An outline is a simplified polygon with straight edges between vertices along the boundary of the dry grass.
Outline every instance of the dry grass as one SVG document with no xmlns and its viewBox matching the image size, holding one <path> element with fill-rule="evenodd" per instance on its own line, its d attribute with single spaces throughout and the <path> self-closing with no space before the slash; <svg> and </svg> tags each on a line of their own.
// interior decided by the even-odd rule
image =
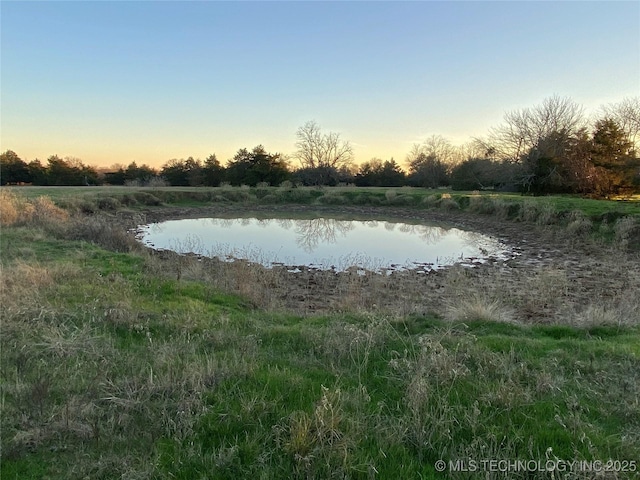
<svg viewBox="0 0 640 480">
<path fill-rule="evenodd" d="M 213 288 L 241 295 L 256 307 L 270 311 L 286 310 L 305 315 L 331 310 L 335 311 L 384 314 L 395 316 L 433 313 L 453 321 L 485 320 L 512 323 L 524 323 L 593 324 L 592 320 L 580 320 L 582 315 L 594 316 L 599 309 L 610 311 L 609 316 L 622 317 L 617 322 L 621 324 L 635 324 L 635 308 L 623 296 L 635 297 L 629 293 L 640 290 L 640 281 L 631 269 L 625 269 L 626 277 L 619 276 L 610 277 L 618 266 L 599 261 L 596 272 L 586 263 L 582 273 L 572 263 L 511 268 L 499 264 L 477 268 L 454 266 L 435 273 L 395 272 L 391 274 L 379 274 L 367 269 L 351 269 L 345 272 L 321 271 L 288 272 L 285 267 L 265 268 L 259 265 L 238 261 L 232 263 L 167 253 L 148 257 L 147 264 L 151 272 L 180 280 L 203 280 Z M 597 279 L 601 289 L 594 296 L 592 283 Z M 607 297 L 619 300 L 607 303 L 601 300 Z M 591 305 L 595 309 L 587 314 L 586 308 Z M 608 324 L 612 322 L 611 318 L 601 317 Z M 630 313 L 625 314 L 621 305 Z M 619 256 L 611 261 L 619 262 Z"/>
<path fill-rule="evenodd" d="M 0 267 L 0 294 L 2 314 L 2 331 L 7 334 L 22 325 L 38 323 L 46 323 L 50 317 L 51 305 L 47 297 L 56 285 L 66 282 L 78 274 L 78 267 L 69 263 L 62 263 L 47 265 L 38 262 L 19 260 Z"/>
<path fill-rule="evenodd" d="M 343 409 L 343 394 L 340 388 L 330 389 L 322 385 L 322 394 L 311 414 L 301 411 L 293 412 L 288 419 L 288 424 L 280 428 L 281 433 L 277 433 L 277 442 L 284 451 L 293 458 L 295 475 L 299 478 L 317 478 L 329 475 L 334 476 L 338 474 L 347 475 L 350 468 L 350 450 L 355 446 L 350 434 L 350 418 Z"/>
<path fill-rule="evenodd" d="M 463 298 L 456 301 L 454 299 L 447 307 L 445 317 L 452 321 L 461 321 L 465 322 L 472 321 L 488 321 L 508 323 L 512 323 L 515 321 L 513 311 L 503 305 L 500 301 L 494 299 L 492 300 L 478 295 L 474 295 L 469 298 Z"/>
<path fill-rule="evenodd" d="M 29 293 L 34 295 L 42 288 L 49 286 L 53 283 L 53 276 L 50 268 L 37 263 L 27 263 L 21 260 L 19 260 L 12 265 L 2 268 L 0 279 L 0 286 L 3 298 L 7 301 L 22 299 L 28 300 L 26 297 Z"/>
<path fill-rule="evenodd" d="M 110 216 L 97 215 L 88 217 L 75 218 L 68 226 L 65 231 L 59 234 L 65 238 L 76 240 L 84 240 L 101 246 L 109 250 L 120 252 L 128 252 L 136 250 L 141 250 L 141 246 L 135 239 L 134 235 L 126 229 L 123 225 L 119 225 L 116 219 Z"/>
<path fill-rule="evenodd" d="M 618 244 L 624 248 L 633 248 L 635 249 L 640 248 L 640 223 L 637 218 L 629 216 L 618 219 L 614 226 L 615 237 Z"/>
<path fill-rule="evenodd" d="M 569 216 L 568 223 L 566 228 L 567 232 L 571 235 L 575 235 L 586 236 L 592 232 L 593 228 L 593 222 L 583 213 L 579 211 L 573 211 Z"/>
<path fill-rule="evenodd" d="M 65 222 L 69 217 L 68 213 L 55 205 L 49 197 L 44 196 L 33 199 L 26 199 L 14 193 L 0 188 L 0 226 L 21 225 L 28 223 L 45 224 Z"/>
<path fill-rule="evenodd" d="M 580 309 L 576 308 L 569 319 L 568 323 L 576 326 L 588 328 L 599 326 L 631 327 L 640 325 L 640 300 L 636 297 L 626 296 L 616 302 L 603 302 L 591 303 Z"/>
<path fill-rule="evenodd" d="M 521 204 L 520 211 L 518 216 L 519 220 L 534 223 L 538 225 L 551 225 L 555 223 L 558 217 L 558 213 L 551 203 L 527 200 Z"/>
<path fill-rule="evenodd" d="M 460 206 L 453 198 L 444 196 L 447 194 L 443 194 L 439 202 L 439 208 L 440 208 L 444 210 L 459 210 Z"/>
</svg>

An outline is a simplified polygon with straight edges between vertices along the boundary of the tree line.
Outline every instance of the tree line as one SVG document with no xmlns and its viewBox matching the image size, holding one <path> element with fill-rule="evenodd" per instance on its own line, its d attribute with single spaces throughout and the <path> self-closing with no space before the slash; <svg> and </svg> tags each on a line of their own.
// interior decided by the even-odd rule
<svg viewBox="0 0 640 480">
<path fill-rule="evenodd" d="M 337 133 L 323 131 L 315 121 L 307 122 L 296 131 L 295 153 L 291 156 L 268 152 L 261 144 L 251 149 L 242 148 L 223 166 L 214 153 L 204 160 L 190 158 L 169 160 L 159 169 L 133 163 L 102 171 L 84 164 L 80 159 L 53 155 L 44 164 L 38 159 L 26 162 L 10 149 L 0 155 L 0 180 L 1 184 L 68 185 L 152 185 L 197 186 L 280 184 L 285 181 L 301 185 L 335 185 L 343 183 L 365 186 L 396 187 L 405 185 L 428 188 L 449 187 L 458 190 L 474 190 L 491 189 L 517 191 L 528 194 L 571 193 L 602 197 L 640 191 L 640 163 L 638 145 L 640 138 L 640 98 L 628 98 L 619 103 L 602 107 L 599 115 L 593 122 L 587 119 L 581 106 L 570 99 L 555 96 L 545 99 L 540 105 L 505 113 L 502 124 L 491 129 L 485 138 L 475 138 L 463 146 L 454 146 L 443 136 L 433 135 L 410 150 L 404 168 L 393 159 L 385 160 L 375 158 L 356 166 L 352 146 Z"/>
</svg>

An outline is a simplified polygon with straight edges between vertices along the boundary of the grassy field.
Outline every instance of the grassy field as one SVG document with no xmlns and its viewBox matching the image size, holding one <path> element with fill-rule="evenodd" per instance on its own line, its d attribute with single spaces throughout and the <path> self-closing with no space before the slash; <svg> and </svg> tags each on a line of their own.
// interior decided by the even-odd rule
<svg viewBox="0 0 640 480">
<path fill-rule="evenodd" d="M 221 187 L 217 188 L 203 187 L 157 187 L 153 188 L 106 186 L 90 187 L 29 187 L 3 187 L 27 198 L 47 196 L 55 201 L 72 198 L 92 201 L 98 198 L 111 197 L 119 199 L 142 192 L 151 194 L 162 200 L 166 200 L 173 204 L 178 203 L 184 204 L 214 201 L 224 201 L 227 192 L 230 201 L 238 201 L 238 191 L 246 192 L 245 201 L 264 202 L 276 202 L 281 201 L 307 203 L 326 197 L 325 200 L 333 198 L 336 203 L 341 202 L 355 204 L 375 204 L 418 205 L 429 206 L 444 195 L 454 199 L 464 208 L 468 206 L 470 198 L 480 198 L 486 201 L 492 200 L 520 205 L 526 203 L 549 205 L 558 212 L 582 211 L 589 216 L 599 216 L 612 211 L 630 215 L 640 215 L 640 195 L 616 200 L 598 200 L 567 195 L 563 196 L 531 197 L 513 193 L 496 193 L 491 191 L 473 192 L 462 192 L 443 189 L 435 190 L 405 187 L 397 188 L 369 187 L 300 187 L 296 188 L 280 187 L 242 188 Z"/>
<path fill-rule="evenodd" d="M 637 202 L 604 202 L 566 197 L 534 198 L 391 189 L 221 189 L 43 188 L 2 189 L 0 246 L 2 274 L 1 390 L 1 475 L 2 479 L 323 478 L 461 478 L 640 478 L 640 269 L 635 247 L 640 208 Z M 589 292 L 573 292 L 569 267 L 504 269 L 484 274 L 453 268 L 437 277 L 441 308 L 419 308 L 434 292 L 421 287 L 410 297 L 410 288 L 374 278 L 346 278 L 331 286 L 340 308 L 304 316 L 272 301 L 275 290 L 287 288 L 287 278 L 248 266 L 206 263 L 187 257 L 155 255 L 139 246 L 126 232 L 140 210 L 165 205 L 196 206 L 230 203 L 368 205 L 476 213 L 514 222 L 528 229 L 559 229 L 599 245 L 603 270 L 616 269 L 615 286 Z M 367 288 L 374 297 L 407 295 L 404 309 L 375 309 L 362 295 Z M 483 460 L 528 461 L 524 470 L 493 467 Z M 571 293 L 583 293 L 592 303 L 572 301 Z M 477 467 L 475 471 L 451 471 L 456 464 Z M 605 468 L 592 463 L 567 465 L 573 461 L 603 461 Z M 438 459 L 446 462 L 445 472 L 438 471 Z"/>
</svg>

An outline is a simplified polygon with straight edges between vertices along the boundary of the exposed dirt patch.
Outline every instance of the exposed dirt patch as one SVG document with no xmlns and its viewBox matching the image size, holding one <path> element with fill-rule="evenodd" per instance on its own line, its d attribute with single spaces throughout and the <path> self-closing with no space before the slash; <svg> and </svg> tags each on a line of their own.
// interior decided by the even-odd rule
<svg viewBox="0 0 640 480">
<path fill-rule="evenodd" d="M 304 268 L 298 273 L 288 273 L 285 267 L 265 270 L 257 277 L 246 276 L 227 283 L 262 307 L 288 309 L 300 313 L 314 313 L 333 310 L 380 310 L 403 314 L 432 312 L 443 316 L 449 306 L 470 296 L 500 301 L 514 311 L 515 320 L 540 322 L 559 321 L 594 304 L 616 305 L 626 299 L 640 297 L 640 255 L 621 251 L 613 247 L 600 245 L 588 239 L 570 235 L 560 227 L 543 227 L 532 224 L 500 220 L 496 217 L 468 213 L 394 208 L 284 205 L 255 206 L 226 205 L 198 208 L 184 208 L 166 207 L 149 209 L 144 212 L 146 224 L 171 219 L 209 217 L 251 212 L 265 216 L 313 212 L 319 215 L 358 218 L 362 217 L 446 223 L 457 228 L 476 231 L 493 237 L 510 246 L 517 256 L 505 261 L 496 259 L 472 268 L 453 267 L 430 273 L 396 272 L 386 276 L 370 273 L 363 276 L 353 272 L 325 272 Z M 235 268 L 214 260 L 204 260 L 208 268 L 231 270 Z"/>
</svg>

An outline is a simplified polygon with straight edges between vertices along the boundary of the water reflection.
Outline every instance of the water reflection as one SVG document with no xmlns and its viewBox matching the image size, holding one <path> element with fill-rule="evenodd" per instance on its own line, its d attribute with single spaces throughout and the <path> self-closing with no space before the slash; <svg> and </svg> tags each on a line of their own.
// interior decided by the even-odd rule
<svg viewBox="0 0 640 480">
<path fill-rule="evenodd" d="M 339 233 L 343 238 L 347 233 L 355 228 L 353 221 L 346 221 L 327 218 L 317 218 L 309 220 L 297 220 L 295 229 L 297 245 L 304 249 L 308 253 L 312 253 L 321 243 L 328 244 L 335 244 Z"/>
<path fill-rule="evenodd" d="M 506 247 L 498 241 L 482 234 L 439 225 L 417 224 L 376 220 L 345 220 L 325 217 L 301 219 L 281 218 L 246 218 L 214 218 L 177 220 L 141 226 L 139 230 L 141 241 L 153 248 L 173 250 L 182 253 L 188 252 L 230 260 L 243 259 L 261 263 L 267 266 L 277 263 L 291 265 L 313 265 L 319 268 L 333 268 L 344 269 L 356 265 L 363 268 L 382 270 L 389 268 L 413 268 L 417 265 L 433 268 L 465 259 L 479 261 L 488 257 L 506 258 L 508 254 Z"/>
</svg>

